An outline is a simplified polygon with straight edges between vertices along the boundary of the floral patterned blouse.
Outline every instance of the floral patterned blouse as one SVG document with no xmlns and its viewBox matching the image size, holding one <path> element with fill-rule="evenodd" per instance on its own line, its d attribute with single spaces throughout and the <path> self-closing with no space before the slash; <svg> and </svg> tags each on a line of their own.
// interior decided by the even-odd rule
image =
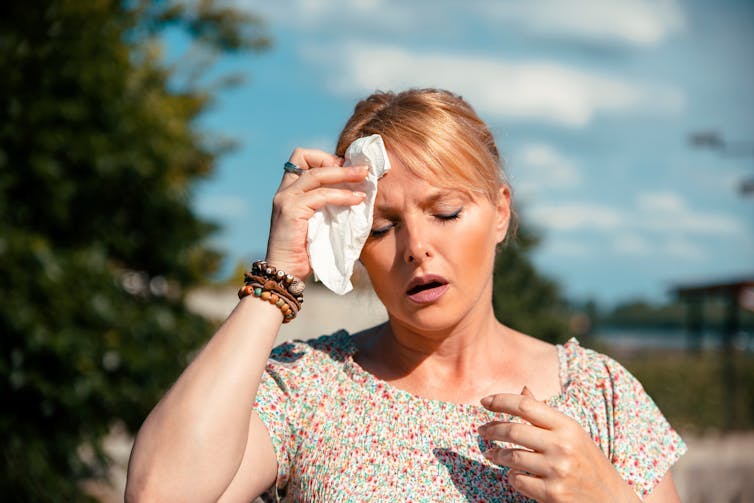
<svg viewBox="0 0 754 503">
<path fill-rule="evenodd" d="M 285 343 L 275 348 L 270 356 L 254 407 L 270 433 L 278 461 L 277 481 L 264 498 L 300 502 L 516 502 L 531 501 L 505 484 L 507 468 L 492 464 L 482 455 L 490 444 L 479 437 L 477 427 L 494 419 L 518 420 L 510 416 L 485 410 L 481 405 L 458 404 L 422 398 L 380 380 L 360 367 L 353 359 L 356 348 L 349 333 L 342 331 L 310 341 Z M 618 363 L 608 357 L 582 347 L 573 339 L 557 347 L 560 365 L 561 393 L 545 402 L 578 421 L 591 436 L 624 479 L 643 500 L 687 448 L 634 377 Z"/>
</svg>

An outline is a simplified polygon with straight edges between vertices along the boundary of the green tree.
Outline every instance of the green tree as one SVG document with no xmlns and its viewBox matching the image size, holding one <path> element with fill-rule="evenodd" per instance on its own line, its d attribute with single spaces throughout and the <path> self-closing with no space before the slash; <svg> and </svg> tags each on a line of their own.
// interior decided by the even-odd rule
<svg viewBox="0 0 754 503">
<path fill-rule="evenodd" d="M 177 85 L 174 71 L 160 57 L 159 36 L 166 28 L 186 31 L 194 42 L 217 53 L 263 48 L 268 44 L 258 18 L 202 0 L 196 2 L 92 0 L 49 0 L 45 2 L 5 2 L 0 20 L 0 309 L 0 384 L 3 399 L 0 428 L 3 433 L 0 490 L 4 501 L 73 501 L 85 499 L 76 481 L 102 474 L 107 463 L 99 440 L 117 420 L 133 432 L 196 349 L 212 331 L 206 322 L 185 309 L 182 292 L 214 271 L 220 256 L 204 244 L 215 227 L 194 215 L 190 203 L 194 183 L 210 174 L 225 145 L 214 141 L 196 123 L 211 102 L 213 90 L 196 78 Z M 87 449 L 95 456 L 81 457 Z"/>
<path fill-rule="evenodd" d="M 521 226 L 517 231 L 516 236 L 503 245 L 496 258 L 494 269 L 493 290 L 493 305 L 496 316 L 501 322 L 517 330 L 550 342 L 563 342 L 568 332 L 568 310 L 561 296 L 557 283 L 541 275 L 531 262 L 529 255 L 540 241 L 535 233 L 526 226 Z"/>
</svg>

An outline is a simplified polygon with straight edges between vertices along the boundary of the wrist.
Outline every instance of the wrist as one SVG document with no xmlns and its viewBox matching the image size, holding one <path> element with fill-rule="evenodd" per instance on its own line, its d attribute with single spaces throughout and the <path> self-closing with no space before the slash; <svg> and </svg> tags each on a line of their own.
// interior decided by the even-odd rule
<svg viewBox="0 0 754 503">
<path fill-rule="evenodd" d="M 271 304 L 278 308 L 283 317 L 283 323 L 287 323 L 293 320 L 297 315 L 302 306 L 305 286 L 304 282 L 298 278 L 264 261 L 255 261 L 252 265 L 251 270 L 244 273 L 244 286 L 240 288 L 238 295 L 240 299 L 247 297 L 255 297 Z"/>
<path fill-rule="evenodd" d="M 610 496 L 621 503 L 641 503 L 641 499 L 632 488 L 616 471 L 617 479 Z"/>
<path fill-rule="evenodd" d="M 264 261 L 267 263 L 285 271 L 293 275 L 302 280 L 306 280 L 311 273 L 308 254 L 305 245 L 298 251 L 275 248 L 268 247 Z"/>
</svg>

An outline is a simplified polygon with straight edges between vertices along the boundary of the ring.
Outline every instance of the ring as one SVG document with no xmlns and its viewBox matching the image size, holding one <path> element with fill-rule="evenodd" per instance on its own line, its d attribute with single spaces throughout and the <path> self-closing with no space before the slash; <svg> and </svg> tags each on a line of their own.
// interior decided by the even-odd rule
<svg viewBox="0 0 754 503">
<path fill-rule="evenodd" d="M 293 163 L 288 161 L 284 164 L 284 168 L 285 172 L 290 173 L 292 173 L 300 176 L 303 172 L 304 170 L 299 167 Z"/>
</svg>

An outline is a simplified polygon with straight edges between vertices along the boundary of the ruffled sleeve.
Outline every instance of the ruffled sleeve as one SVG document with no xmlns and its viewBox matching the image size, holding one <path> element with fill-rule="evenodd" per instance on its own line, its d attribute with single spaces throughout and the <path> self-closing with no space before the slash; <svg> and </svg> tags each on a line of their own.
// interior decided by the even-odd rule
<svg viewBox="0 0 754 503">
<path fill-rule="evenodd" d="M 279 490 L 284 489 L 289 478 L 292 459 L 297 449 L 297 441 L 295 431 L 295 418 L 298 414 L 296 407 L 296 397 L 298 390 L 295 382 L 290 382 L 285 366 L 294 366 L 296 361 L 300 356 L 296 343 L 285 343 L 275 348 L 272 352 L 269 359 L 258 390 L 254 409 L 266 427 L 271 438 L 278 465 L 276 483 L 274 489 Z"/>
<path fill-rule="evenodd" d="M 663 478 L 671 467 L 687 450 L 682 439 L 671 426 L 637 379 L 618 362 L 602 354 L 580 347 L 575 339 L 565 345 L 568 356 L 570 380 L 567 391 L 573 401 L 577 401 L 573 415 L 590 433 L 619 473 L 643 500 Z"/>
<path fill-rule="evenodd" d="M 278 465 L 276 483 L 269 493 L 275 500 L 284 491 L 295 468 L 295 462 L 303 433 L 321 399 L 324 381 L 331 370 L 333 355 L 340 354 L 347 332 L 339 332 L 330 336 L 324 336 L 316 340 L 287 342 L 275 347 L 271 353 L 261 380 L 254 406 L 254 410 L 265 425 L 271 438 Z"/>
</svg>

